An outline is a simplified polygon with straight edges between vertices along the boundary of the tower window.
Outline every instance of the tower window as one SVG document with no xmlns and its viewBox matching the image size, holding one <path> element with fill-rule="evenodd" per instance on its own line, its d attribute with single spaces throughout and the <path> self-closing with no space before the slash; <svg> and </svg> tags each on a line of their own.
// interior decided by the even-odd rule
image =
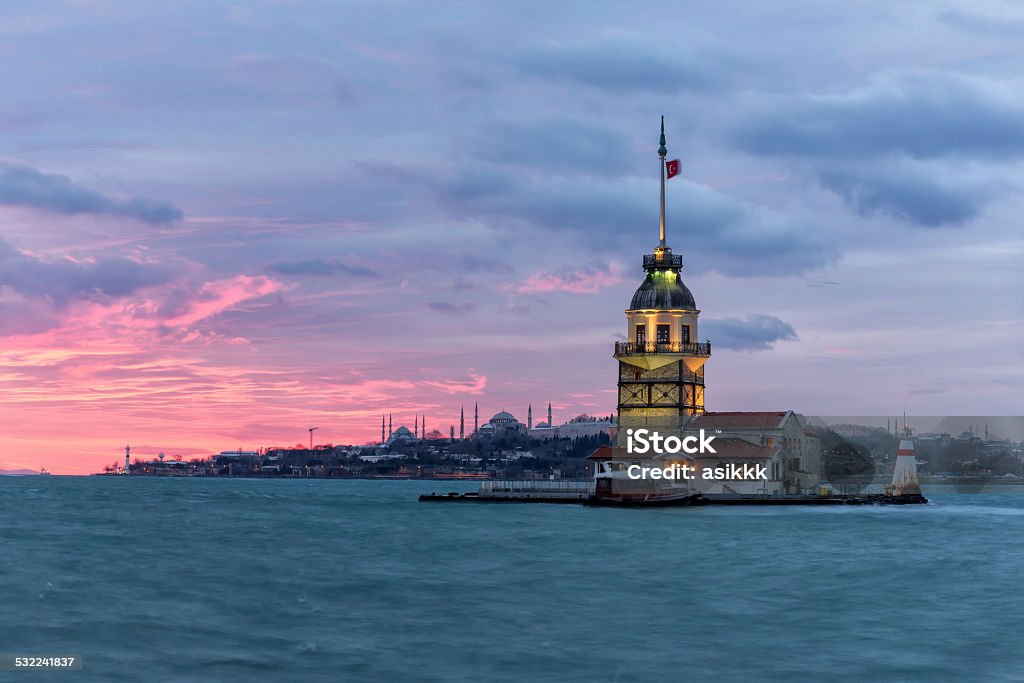
<svg viewBox="0 0 1024 683">
<path fill-rule="evenodd" d="M 646 344 L 646 325 L 638 325 L 636 329 L 636 344 L 641 345 Z"/>
<path fill-rule="evenodd" d="M 681 343 L 690 343 L 690 326 L 684 323 L 681 328 Z"/>
<path fill-rule="evenodd" d="M 658 324 L 656 330 L 656 343 L 663 344 L 669 343 L 670 339 L 670 325 L 664 325 Z"/>
</svg>

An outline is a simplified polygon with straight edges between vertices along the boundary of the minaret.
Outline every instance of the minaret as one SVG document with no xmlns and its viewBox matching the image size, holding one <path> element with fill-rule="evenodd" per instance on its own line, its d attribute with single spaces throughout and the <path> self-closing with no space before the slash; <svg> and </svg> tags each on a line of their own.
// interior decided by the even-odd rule
<svg viewBox="0 0 1024 683">
<path fill-rule="evenodd" d="M 614 356 L 619 362 L 618 389 L 618 446 L 625 446 L 628 428 L 646 428 L 661 432 L 665 436 L 679 432 L 694 414 L 704 413 L 704 365 L 711 355 L 711 342 L 698 343 L 698 310 L 693 296 L 682 280 L 682 256 L 674 254 L 667 243 L 665 209 L 665 180 L 667 149 L 662 116 L 660 143 L 658 150 L 661 194 L 660 203 L 659 241 L 652 254 L 643 255 L 644 280 L 636 291 L 627 310 L 627 341 L 616 343 Z"/>
<path fill-rule="evenodd" d="M 129 473 L 130 459 L 130 445 L 126 445 L 125 450 L 125 473 Z"/>
<path fill-rule="evenodd" d="M 465 438 L 465 426 L 464 405 L 460 407 L 459 437 L 461 440 Z"/>
<path fill-rule="evenodd" d="M 426 433 L 427 433 L 426 429 L 425 412 L 422 416 L 421 425 L 421 438 L 425 439 L 426 437 Z"/>
<path fill-rule="evenodd" d="M 552 417 L 552 411 L 551 402 L 549 401 L 547 412 L 547 417 L 549 429 L 554 427 Z"/>
<path fill-rule="evenodd" d="M 414 429 L 414 437 L 419 438 L 419 416 L 417 415 L 415 416 Z"/>
<path fill-rule="evenodd" d="M 921 491 L 916 468 L 916 458 L 913 440 L 913 430 L 907 425 L 904 417 L 904 425 L 900 433 L 901 437 L 899 445 L 893 474 L 892 485 L 895 495 L 914 494 L 920 495 Z"/>
<path fill-rule="evenodd" d="M 474 429 L 473 434 L 476 435 L 479 429 L 479 419 L 478 406 L 478 402 L 475 402 L 474 413 Z"/>
<path fill-rule="evenodd" d="M 455 438 L 454 431 L 454 425 L 450 425 L 450 441 L 454 443 Z"/>
<path fill-rule="evenodd" d="M 533 428 L 532 411 L 532 403 L 528 405 L 528 423 L 527 425 L 529 431 Z"/>
<path fill-rule="evenodd" d="M 386 441 L 385 430 L 385 417 L 382 413 L 381 436 L 381 442 L 382 446 Z"/>
<path fill-rule="evenodd" d="M 388 415 L 388 431 L 389 437 L 392 433 L 393 435 L 392 420 L 392 416 L 390 412 Z"/>
</svg>

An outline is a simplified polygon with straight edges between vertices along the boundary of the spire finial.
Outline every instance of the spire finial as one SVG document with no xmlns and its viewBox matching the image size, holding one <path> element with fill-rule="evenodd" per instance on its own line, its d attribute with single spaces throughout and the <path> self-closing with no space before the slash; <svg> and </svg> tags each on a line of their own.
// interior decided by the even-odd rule
<svg viewBox="0 0 1024 683">
<path fill-rule="evenodd" d="M 664 117 L 662 114 L 661 119 L 661 123 L 660 146 L 658 152 L 659 156 L 663 159 L 666 157 L 667 153 L 665 132 L 664 125 Z"/>
<path fill-rule="evenodd" d="M 666 240 L 665 211 L 665 161 L 667 153 L 665 133 L 664 132 L 664 117 L 662 114 L 661 119 L 661 125 L 660 146 L 658 150 L 660 167 L 660 175 L 661 193 L 660 206 L 659 249 L 667 249 Z"/>
</svg>

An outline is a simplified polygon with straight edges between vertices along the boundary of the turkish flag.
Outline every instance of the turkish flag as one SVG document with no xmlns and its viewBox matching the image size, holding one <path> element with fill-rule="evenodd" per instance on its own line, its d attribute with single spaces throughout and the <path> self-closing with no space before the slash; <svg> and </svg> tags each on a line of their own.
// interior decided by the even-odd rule
<svg viewBox="0 0 1024 683">
<path fill-rule="evenodd" d="M 679 173 L 680 167 L 680 163 L 678 159 L 674 160 L 668 161 L 666 163 L 666 175 L 668 179 L 670 179 Z"/>
</svg>

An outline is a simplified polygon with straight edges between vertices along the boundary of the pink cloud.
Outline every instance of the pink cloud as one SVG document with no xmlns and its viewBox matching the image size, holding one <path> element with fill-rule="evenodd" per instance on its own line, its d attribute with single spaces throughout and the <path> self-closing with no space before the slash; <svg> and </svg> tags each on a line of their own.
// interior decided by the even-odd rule
<svg viewBox="0 0 1024 683">
<path fill-rule="evenodd" d="M 425 385 L 440 390 L 448 394 L 462 394 L 481 395 L 485 390 L 487 383 L 487 377 L 482 375 L 475 374 L 471 374 L 469 380 L 431 380 L 422 382 Z"/>
<path fill-rule="evenodd" d="M 581 294 L 591 294 L 596 293 L 602 289 L 616 285 L 624 281 L 620 275 L 621 267 L 616 263 L 611 263 L 603 266 L 590 267 L 565 275 L 545 273 L 535 273 L 515 288 L 515 292 L 523 294 L 559 292 L 565 292 Z"/>
<path fill-rule="evenodd" d="M 165 324 L 173 326 L 187 326 L 232 308 L 241 302 L 262 297 L 280 290 L 282 286 L 280 282 L 261 276 L 239 275 L 229 279 L 210 282 L 201 287 L 185 312 L 164 321 Z"/>
</svg>

